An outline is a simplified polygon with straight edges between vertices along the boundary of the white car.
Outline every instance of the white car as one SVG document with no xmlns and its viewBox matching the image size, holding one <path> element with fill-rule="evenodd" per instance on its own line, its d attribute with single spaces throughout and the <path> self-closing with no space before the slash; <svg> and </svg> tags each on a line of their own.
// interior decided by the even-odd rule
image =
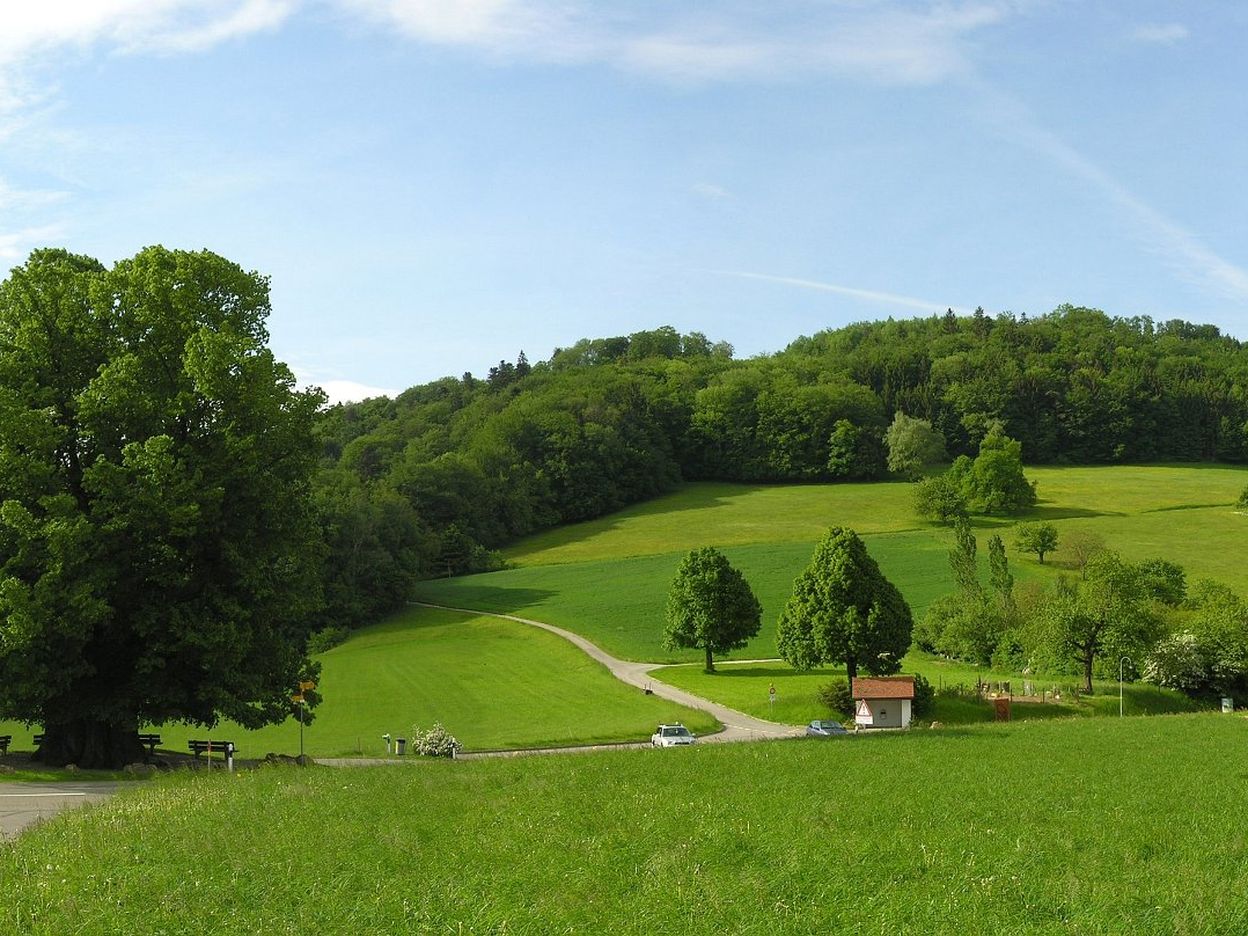
<svg viewBox="0 0 1248 936">
<path fill-rule="evenodd" d="M 651 746 L 666 747 L 689 745 L 695 743 L 696 739 L 684 725 L 677 723 L 670 725 L 660 725 L 651 738 Z"/>
</svg>

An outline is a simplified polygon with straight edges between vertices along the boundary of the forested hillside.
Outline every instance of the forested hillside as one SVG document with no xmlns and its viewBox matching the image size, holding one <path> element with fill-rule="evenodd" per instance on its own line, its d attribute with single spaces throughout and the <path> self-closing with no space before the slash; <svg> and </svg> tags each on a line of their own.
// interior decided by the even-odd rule
<svg viewBox="0 0 1248 936">
<path fill-rule="evenodd" d="M 330 550 L 326 622 L 359 623 L 399 603 L 413 578 L 486 569 L 494 562 L 490 549 L 550 525 L 595 517 L 669 489 L 681 480 L 812 481 L 873 478 L 885 474 L 884 432 L 897 412 L 929 421 L 944 435 L 950 456 L 974 452 L 989 426 L 1000 423 L 1030 462 L 1100 463 L 1181 460 L 1248 460 L 1248 348 L 1212 326 L 1111 317 L 1099 311 L 1065 306 L 1044 317 L 974 314 L 857 324 L 800 338 L 775 355 L 734 361 L 731 346 L 667 327 L 620 337 L 583 340 L 537 364 L 500 362 L 482 379 L 467 373 L 409 389 L 397 397 L 334 407 L 322 414 L 318 429 L 323 449 L 317 493 Z"/>
</svg>

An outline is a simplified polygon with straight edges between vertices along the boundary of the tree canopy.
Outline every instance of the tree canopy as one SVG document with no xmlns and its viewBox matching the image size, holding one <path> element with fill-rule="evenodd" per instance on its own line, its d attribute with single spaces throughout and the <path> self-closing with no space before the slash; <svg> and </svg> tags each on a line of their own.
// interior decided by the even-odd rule
<svg viewBox="0 0 1248 936">
<path fill-rule="evenodd" d="M 1041 523 L 1026 523 L 1018 525 L 1015 532 L 1015 545 L 1019 550 L 1036 554 L 1040 563 L 1043 564 L 1045 555 L 1055 550 L 1059 542 L 1057 526 L 1048 522 Z"/>
<path fill-rule="evenodd" d="M 907 478 L 917 479 L 925 468 L 946 460 L 947 456 L 945 438 L 929 421 L 910 417 L 898 410 L 885 436 L 888 453 L 887 463 L 889 471 Z"/>
<path fill-rule="evenodd" d="M 1123 656 L 1141 657 L 1160 635 L 1160 621 L 1149 604 L 1149 596 L 1142 586 L 1143 574 L 1140 568 L 1125 562 L 1113 551 L 1106 550 L 1091 556 L 1080 580 L 1065 582 L 1040 611 L 1040 625 L 1046 642 L 1056 658 L 1072 659 L 1080 666 L 1085 692 L 1092 693 L 1093 666 L 1101 656 L 1116 658 Z"/>
<path fill-rule="evenodd" d="M 45 740 L 39 754 L 50 763 L 102 768 L 140 759 L 136 727 L 176 720 L 208 725 L 223 715 L 252 727 L 287 717 L 291 689 L 311 672 L 304 648 L 320 596 L 321 547 L 309 496 L 316 451 L 312 427 L 322 394 L 296 391 L 294 377 L 267 349 L 268 281 L 208 252 L 190 253 L 152 247 L 107 269 L 94 260 L 58 250 L 37 251 L 0 286 L 0 715 L 43 724 Z"/>
<path fill-rule="evenodd" d="M 777 629 L 777 647 L 782 658 L 799 669 L 810 669 L 824 662 L 843 663 L 851 680 L 860 668 L 873 675 L 896 674 L 910 645 L 913 623 L 910 608 L 896 587 L 884 576 L 856 532 L 846 528 L 831 528 L 817 546 L 808 567 L 796 578 L 794 589 L 779 618 Z"/>
<path fill-rule="evenodd" d="M 669 648 L 692 648 L 705 651 L 705 671 L 714 672 L 713 656 L 741 648 L 758 633 L 761 623 L 761 607 L 743 575 L 731 565 L 722 553 L 710 546 L 690 551 L 682 561 L 669 590 L 663 643 Z"/>
</svg>

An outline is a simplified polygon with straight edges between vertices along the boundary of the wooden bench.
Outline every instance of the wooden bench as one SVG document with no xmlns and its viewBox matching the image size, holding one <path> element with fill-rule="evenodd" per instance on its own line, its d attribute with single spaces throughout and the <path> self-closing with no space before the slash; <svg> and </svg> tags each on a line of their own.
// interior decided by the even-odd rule
<svg viewBox="0 0 1248 936">
<path fill-rule="evenodd" d="M 235 744 L 231 741 L 197 740 L 188 740 L 188 748 L 192 751 L 197 761 L 202 753 L 208 752 L 210 757 L 212 751 L 218 751 L 224 753 L 233 754 L 235 750 Z"/>
<path fill-rule="evenodd" d="M 12 735 L 0 735 L 0 755 L 6 755 L 8 748 L 12 741 Z"/>
<path fill-rule="evenodd" d="M 155 747 L 163 742 L 159 734 L 141 734 L 137 735 L 140 743 L 147 746 L 151 755 L 155 755 Z M 33 736 L 33 743 L 37 746 L 42 746 L 45 736 L 45 734 L 38 734 Z"/>
</svg>

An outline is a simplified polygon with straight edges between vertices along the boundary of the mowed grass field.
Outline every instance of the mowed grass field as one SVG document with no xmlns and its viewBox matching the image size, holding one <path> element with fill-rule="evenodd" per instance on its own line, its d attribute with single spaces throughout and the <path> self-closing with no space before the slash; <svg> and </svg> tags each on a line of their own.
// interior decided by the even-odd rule
<svg viewBox="0 0 1248 936">
<path fill-rule="evenodd" d="M 667 650 L 661 646 L 667 591 L 684 552 L 620 559 L 521 568 L 480 575 L 419 582 L 415 597 L 435 604 L 515 614 L 555 624 L 581 634 L 614 655 L 626 659 L 673 662 L 700 660 L 699 651 Z M 775 657 L 775 625 L 779 614 L 792 589 L 793 579 L 809 563 L 814 543 L 767 543 L 724 548 L 727 558 L 744 573 L 764 609 L 761 633 L 733 656 L 739 659 Z M 923 530 L 917 533 L 876 535 L 867 539 L 870 552 L 918 613 L 950 587 L 947 558 L 948 533 Z M 1035 574 L 1028 568 L 1018 569 L 1020 579 Z"/>
<path fill-rule="evenodd" d="M 709 483 L 687 485 L 681 491 L 598 520 L 559 528 L 516 544 L 505 555 L 515 568 L 495 573 L 419 583 L 416 597 L 429 602 L 530 616 L 579 632 L 619 657 L 669 662 L 693 661 L 697 652 L 667 651 L 660 646 L 667 589 L 686 550 L 705 545 L 719 546 L 747 577 L 764 607 L 763 629 L 737 659 L 775 657 L 774 626 L 795 578 L 808 562 L 814 545 L 830 525 L 846 525 L 858 531 L 887 576 L 901 589 L 918 618 L 933 599 L 954 589 L 946 560 L 951 532 L 914 517 L 911 485 L 894 483 L 762 487 Z M 1247 469 L 1197 466 L 1115 467 L 1090 468 L 1028 468 L 1028 476 L 1037 481 L 1040 504 L 1023 520 L 1052 520 L 1061 533 L 1094 532 L 1130 560 L 1164 557 L 1185 566 L 1190 580 L 1209 576 L 1248 595 L 1248 516 L 1234 512 L 1233 504 L 1248 481 Z M 997 532 L 1005 539 L 1016 581 L 1056 575 L 1065 561 L 1061 549 L 1042 567 L 1033 556 L 1014 551 L 1012 529 L 1019 518 L 976 518 L 982 560 L 988 537 Z"/>
<path fill-rule="evenodd" d="M 0 931 L 39 935 L 190 932 L 291 934 L 418 933 L 808 934 L 812 933 L 1209 934 L 1248 933 L 1248 774 L 1238 753 L 1248 747 L 1248 722 L 1236 716 L 1198 715 L 1143 719 L 1085 719 L 859 737 L 443 763 L 375 770 L 268 769 L 231 776 L 184 775 L 158 779 L 96 808 L 69 813 L 0 847 Z"/>
<path fill-rule="evenodd" d="M 304 736 L 305 751 L 315 756 L 383 755 L 383 733 L 408 739 L 414 723 L 427 728 L 439 720 L 471 750 L 647 740 L 659 722 L 681 720 L 698 734 L 718 728 L 710 715 L 639 693 L 615 679 L 605 668 L 556 635 L 513 622 L 414 608 L 387 621 L 356 633 L 348 642 L 321 655 L 323 700 Z M 294 721 L 249 732 L 227 722 L 210 729 L 168 724 L 160 729 L 165 749 L 187 751 L 187 739 L 208 737 L 236 742 L 240 758 L 261 758 L 268 752 L 299 753 L 299 725 Z M 0 734 L 13 734 L 15 750 L 29 749 L 31 732 L 20 724 L 3 723 Z"/>
</svg>

